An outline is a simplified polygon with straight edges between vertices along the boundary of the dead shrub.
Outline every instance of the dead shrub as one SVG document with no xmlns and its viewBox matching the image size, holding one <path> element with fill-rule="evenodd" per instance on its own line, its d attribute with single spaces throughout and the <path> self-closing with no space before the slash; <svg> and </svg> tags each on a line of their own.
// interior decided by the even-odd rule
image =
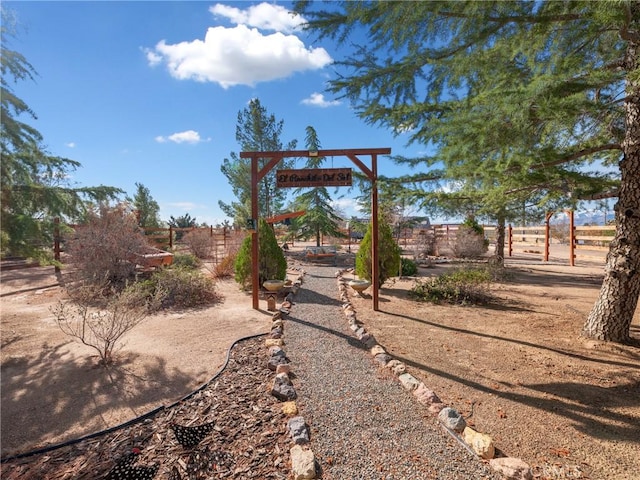
<svg viewBox="0 0 640 480">
<path fill-rule="evenodd" d="M 182 268 L 169 268 L 154 273 L 149 281 L 150 285 L 153 289 L 154 294 L 161 296 L 161 304 L 163 308 L 172 307 L 185 308 L 203 306 L 220 301 L 220 297 L 218 293 L 215 289 L 215 282 L 210 277 L 206 276 L 199 271 Z"/>
<path fill-rule="evenodd" d="M 101 365 L 108 366 L 114 362 L 114 352 L 123 336 L 141 322 L 147 315 L 149 310 L 153 308 L 152 304 L 157 303 L 157 296 L 142 296 L 136 290 L 126 289 L 119 293 L 115 293 L 109 297 L 103 296 L 103 290 L 89 284 L 77 287 L 70 292 L 71 300 L 66 302 L 60 302 L 51 309 L 58 327 L 66 334 L 78 340 L 83 344 L 92 348 L 98 352 Z"/>
<path fill-rule="evenodd" d="M 220 263 L 216 264 L 213 270 L 213 274 L 215 278 L 226 278 L 233 277 L 235 272 L 234 268 L 235 264 L 236 256 L 235 252 L 224 257 Z"/>
<path fill-rule="evenodd" d="M 453 249 L 454 255 L 459 258 L 478 258 L 483 256 L 488 251 L 488 242 L 484 237 L 483 233 L 479 232 L 472 227 L 465 225 L 459 225 L 454 242 Z"/>
<path fill-rule="evenodd" d="M 182 240 L 183 243 L 186 244 L 191 251 L 197 258 L 202 259 L 210 258 L 214 250 L 214 245 L 213 238 L 208 229 L 195 229 L 185 234 Z"/>
<path fill-rule="evenodd" d="M 75 280 L 94 285 L 99 285 L 107 289 L 114 288 L 121 290 L 134 275 L 135 271 L 135 262 L 130 260 L 134 254 L 145 254 L 149 248 L 147 240 L 139 228 L 135 216 L 123 206 L 110 207 L 102 204 L 97 212 L 89 212 L 86 224 L 76 227 L 66 242 L 65 249 L 70 256 L 70 262 L 75 269 Z"/>
</svg>

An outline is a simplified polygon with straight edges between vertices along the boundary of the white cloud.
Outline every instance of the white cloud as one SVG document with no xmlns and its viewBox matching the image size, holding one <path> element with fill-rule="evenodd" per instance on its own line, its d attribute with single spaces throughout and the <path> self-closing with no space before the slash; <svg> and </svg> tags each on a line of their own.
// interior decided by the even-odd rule
<svg viewBox="0 0 640 480">
<path fill-rule="evenodd" d="M 324 108 L 332 106 L 336 106 L 341 104 L 341 102 L 336 100 L 330 100 L 332 101 L 325 100 L 324 95 L 316 92 L 313 92 L 309 97 L 302 100 L 301 102 L 302 104 Z"/>
<path fill-rule="evenodd" d="M 279 5 L 263 2 L 263 3 L 251 6 L 245 10 L 241 10 L 237 8 L 221 4 L 216 4 L 208 9 L 215 16 L 225 17 L 237 25 L 246 25 L 255 27 L 265 30 L 270 30 L 289 33 L 299 28 L 305 22 L 304 18 L 291 12 Z"/>
<path fill-rule="evenodd" d="M 358 204 L 356 199 L 343 197 L 331 201 L 331 206 L 344 214 L 349 218 L 352 216 L 356 216 L 360 215 L 362 211 L 362 207 Z"/>
<path fill-rule="evenodd" d="M 75 142 L 69 142 L 64 145 L 68 147 L 69 148 L 75 148 L 76 146 Z"/>
<path fill-rule="evenodd" d="M 180 144 L 181 143 L 187 143 L 194 144 L 211 140 L 208 138 L 203 140 L 200 136 L 199 133 L 193 130 L 187 130 L 187 131 L 175 133 L 166 137 L 160 136 L 155 137 L 155 141 L 159 143 L 164 143 L 168 141 Z"/>
<path fill-rule="evenodd" d="M 177 79 L 217 83 L 225 89 L 237 85 L 255 86 L 255 83 L 285 78 L 296 72 L 321 69 L 333 61 L 326 49 L 308 47 L 296 36 L 289 33 L 304 20 L 292 16 L 281 6 L 264 3 L 244 10 L 218 4 L 210 9 L 212 13 L 228 18 L 239 25 L 232 28 L 217 26 L 208 28 L 204 40 L 196 39 L 168 45 L 164 39 L 158 42 L 154 48 L 145 50 L 149 66 L 165 65 L 172 76 Z M 266 35 L 260 32 L 258 28 L 276 30 L 276 33 Z"/>
</svg>

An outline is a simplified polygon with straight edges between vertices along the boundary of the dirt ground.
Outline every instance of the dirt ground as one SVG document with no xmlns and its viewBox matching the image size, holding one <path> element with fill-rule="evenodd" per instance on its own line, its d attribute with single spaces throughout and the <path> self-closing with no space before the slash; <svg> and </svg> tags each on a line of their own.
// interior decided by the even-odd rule
<svg viewBox="0 0 640 480">
<path fill-rule="evenodd" d="M 523 459 L 533 467 L 538 479 L 637 479 L 640 471 L 640 348 L 583 340 L 579 335 L 583 323 L 597 297 L 602 279 L 602 267 L 570 267 L 525 260 L 510 263 L 508 280 L 491 288 L 497 300 L 488 306 L 449 306 L 415 302 L 407 297 L 415 279 L 400 279 L 380 291 L 380 312 L 372 312 L 369 297 L 353 299 L 359 318 L 390 354 L 407 364 L 409 373 L 420 379 L 448 405 L 460 411 L 474 429 L 491 435 L 502 454 Z M 419 276 L 436 275 L 455 265 L 439 265 L 420 269 Z M 640 311 L 638 307 L 632 326 L 632 336 L 640 341 Z"/>
<path fill-rule="evenodd" d="M 207 308 L 153 315 L 147 318 L 126 335 L 115 366 L 105 369 L 97 366 L 96 352 L 64 335 L 55 323 L 50 308 L 66 296 L 57 281 L 53 267 L 3 271 L 0 288 L 1 310 L 1 448 L 3 456 L 24 452 L 72 439 L 117 425 L 181 398 L 212 378 L 225 362 L 228 349 L 237 338 L 269 332 L 271 317 L 270 312 L 253 310 L 250 296 L 240 290 L 232 280 L 218 282 L 217 288 L 223 299 L 222 303 Z"/>
<path fill-rule="evenodd" d="M 475 429 L 491 435 L 501 453 L 528 461 L 540 479 L 636 479 L 640 466 L 640 348 L 584 341 L 579 336 L 582 324 L 598 294 L 602 267 L 571 267 L 524 260 L 509 263 L 509 280 L 492 287 L 497 302 L 481 307 L 458 307 L 417 303 L 407 297 L 415 279 L 400 279 L 380 291 L 380 312 L 371 311 L 371 296 L 352 297 L 359 318 L 390 354 L 407 364 L 410 372 L 438 394 L 444 403 L 459 410 Z M 224 303 L 206 309 L 157 315 L 147 319 L 128 335 L 117 368 L 98 369 L 92 351 L 61 334 L 48 310 L 63 294 L 50 267 L 3 272 L 0 288 L 2 349 L 1 354 L 1 435 L 3 456 L 70 439 L 115 425 L 181 397 L 211 378 L 223 363 L 228 347 L 239 337 L 267 331 L 271 314 L 252 310 L 250 296 L 240 291 L 232 281 L 218 284 Z M 419 276 L 436 275 L 452 265 L 420 268 Z M 640 308 L 632 325 L 632 335 L 640 340 Z"/>
</svg>

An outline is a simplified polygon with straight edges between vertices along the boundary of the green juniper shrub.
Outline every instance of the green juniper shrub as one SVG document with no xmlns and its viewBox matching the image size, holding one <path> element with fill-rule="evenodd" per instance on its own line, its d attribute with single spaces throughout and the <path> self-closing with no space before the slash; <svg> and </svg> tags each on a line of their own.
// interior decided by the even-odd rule
<svg viewBox="0 0 640 480">
<path fill-rule="evenodd" d="M 434 277 L 416 281 L 409 294 L 413 298 L 419 301 L 426 301 L 434 303 L 445 303 L 465 305 L 470 304 L 487 304 L 492 298 L 489 291 L 492 275 L 487 267 L 470 267 L 457 269 Z"/>
<path fill-rule="evenodd" d="M 259 276 L 259 285 L 262 285 L 265 280 L 283 280 L 286 278 L 287 266 L 286 258 L 279 244 L 272 228 L 264 219 L 260 219 L 258 227 L 259 259 L 258 258 Z M 238 252 L 235 262 L 235 280 L 245 289 L 251 286 L 252 267 L 251 262 L 251 255 L 252 235 L 248 235 L 244 240 Z"/>
<path fill-rule="evenodd" d="M 400 269 L 401 249 L 394 240 L 391 228 L 386 222 L 380 220 L 378 225 L 379 231 L 379 240 L 378 244 L 379 248 L 378 256 L 379 264 L 379 285 L 382 286 L 386 280 L 397 275 Z M 372 256 L 371 252 L 372 248 L 372 225 L 370 222 L 366 233 L 360 244 L 359 250 L 356 256 L 355 269 L 356 274 L 362 279 L 372 281 Z"/>
<path fill-rule="evenodd" d="M 412 260 L 408 258 L 402 257 L 401 260 L 401 272 L 402 276 L 414 276 L 418 272 L 418 268 L 416 263 Z"/>
<path fill-rule="evenodd" d="M 175 267 L 191 269 L 196 269 L 200 266 L 201 262 L 197 256 L 191 253 L 177 253 L 174 254 L 172 266 Z"/>
</svg>

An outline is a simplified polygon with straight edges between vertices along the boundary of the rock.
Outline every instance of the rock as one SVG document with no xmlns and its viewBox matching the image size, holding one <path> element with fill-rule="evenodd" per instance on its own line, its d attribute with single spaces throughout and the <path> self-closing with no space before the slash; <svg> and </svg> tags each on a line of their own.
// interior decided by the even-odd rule
<svg viewBox="0 0 640 480">
<path fill-rule="evenodd" d="M 400 375 L 399 374 L 398 378 L 404 388 L 409 391 L 412 391 L 416 389 L 420 383 L 417 379 L 410 374 L 404 373 Z"/>
<path fill-rule="evenodd" d="M 272 320 L 276 321 L 282 318 L 282 312 L 278 311 L 277 311 L 273 314 L 272 319 Z"/>
<path fill-rule="evenodd" d="M 370 349 L 370 351 L 371 355 L 375 357 L 377 355 L 386 353 L 384 349 L 381 345 L 377 344 Z"/>
<path fill-rule="evenodd" d="M 508 480 L 533 480 L 533 475 L 530 466 L 521 460 L 516 458 L 509 457 L 493 458 L 489 462 L 489 466 L 502 475 Z"/>
<path fill-rule="evenodd" d="M 282 337 L 283 333 L 281 329 L 273 329 L 269 334 L 269 338 L 275 339 L 279 339 Z"/>
<path fill-rule="evenodd" d="M 424 405 L 429 406 L 433 404 L 441 404 L 442 402 L 436 394 L 432 390 L 428 389 L 424 383 L 420 383 L 417 388 L 413 392 L 413 394 L 416 398 L 418 402 Z"/>
<path fill-rule="evenodd" d="M 383 353 L 375 356 L 374 358 L 380 365 L 385 366 L 392 358 L 391 356 L 385 353 Z"/>
<path fill-rule="evenodd" d="M 458 433 L 462 432 L 466 426 L 466 422 L 460 413 L 453 409 L 449 407 L 445 407 L 440 411 L 438 415 L 438 419 L 448 428 Z"/>
<path fill-rule="evenodd" d="M 276 371 L 278 366 L 282 365 L 287 364 L 289 363 L 286 357 L 277 355 L 279 356 L 271 356 L 268 361 L 268 366 L 269 370 L 274 371 Z"/>
<path fill-rule="evenodd" d="M 277 319 L 273 321 L 271 325 L 271 328 L 275 328 L 279 327 L 280 328 L 284 328 L 284 323 L 281 319 Z M 280 313 L 279 311 L 278 313 Z"/>
<path fill-rule="evenodd" d="M 310 441 L 308 428 L 302 416 L 297 416 L 292 418 L 287 422 L 287 426 L 294 443 L 297 445 L 306 444 Z"/>
<path fill-rule="evenodd" d="M 269 355 L 272 356 L 286 356 L 286 355 L 283 349 L 279 346 L 273 346 L 269 347 Z"/>
<path fill-rule="evenodd" d="M 400 375 L 406 372 L 406 368 L 405 364 L 404 364 L 398 360 L 394 359 L 392 359 L 392 360 L 388 362 L 386 366 L 396 375 Z"/>
<path fill-rule="evenodd" d="M 294 480 L 310 480 L 316 478 L 315 467 L 315 458 L 313 452 L 298 445 L 291 447 L 290 454 L 292 466 L 292 471 Z"/>
<path fill-rule="evenodd" d="M 267 338 L 265 341 L 265 346 L 269 347 L 276 346 L 282 346 L 285 344 L 283 339 L 279 339 Z"/>
<path fill-rule="evenodd" d="M 283 403 L 281 408 L 283 413 L 288 416 L 297 415 L 298 411 L 296 402 L 294 401 L 288 401 Z"/>
<path fill-rule="evenodd" d="M 290 363 L 286 363 L 284 364 L 278 364 L 275 371 L 277 375 L 278 374 L 283 373 L 288 375 L 291 371 L 291 368 Z"/>
<path fill-rule="evenodd" d="M 472 449 L 477 455 L 484 459 L 492 459 L 495 455 L 495 448 L 492 439 L 489 435 L 478 432 L 469 427 L 465 427 L 462 433 L 462 438 Z"/>
<path fill-rule="evenodd" d="M 428 411 L 434 414 L 439 414 L 441 410 L 445 408 L 445 404 L 441 402 L 436 402 L 428 406 Z"/>
<path fill-rule="evenodd" d="M 298 397 L 289 378 L 286 373 L 281 373 L 276 375 L 271 392 L 272 395 L 281 401 L 289 401 L 294 400 Z"/>
<path fill-rule="evenodd" d="M 370 349 L 375 345 L 377 344 L 377 341 L 374 336 L 367 332 L 360 338 L 360 341 L 369 349 Z"/>
</svg>

